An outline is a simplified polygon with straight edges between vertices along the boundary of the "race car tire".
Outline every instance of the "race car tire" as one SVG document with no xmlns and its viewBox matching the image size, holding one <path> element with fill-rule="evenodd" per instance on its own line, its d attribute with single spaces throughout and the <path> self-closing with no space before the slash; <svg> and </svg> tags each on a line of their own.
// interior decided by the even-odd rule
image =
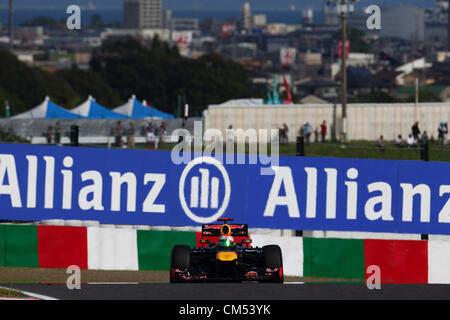
<svg viewBox="0 0 450 320">
<path fill-rule="evenodd" d="M 191 253 L 191 249 L 189 246 L 181 245 L 175 245 L 172 250 L 171 255 L 171 263 L 170 282 L 172 283 L 177 282 L 175 278 L 174 277 L 174 272 L 172 272 L 176 269 L 187 269 L 190 267 Z"/>
<path fill-rule="evenodd" d="M 268 282 L 283 283 L 283 278 L 282 267 L 283 269 L 282 255 L 281 248 L 277 245 L 268 245 L 263 247 L 263 252 L 262 250 L 264 265 L 265 268 L 275 269 L 276 268 L 280 270 L 277 277 L 274 279 L 268 281 Z"/>
</svg>

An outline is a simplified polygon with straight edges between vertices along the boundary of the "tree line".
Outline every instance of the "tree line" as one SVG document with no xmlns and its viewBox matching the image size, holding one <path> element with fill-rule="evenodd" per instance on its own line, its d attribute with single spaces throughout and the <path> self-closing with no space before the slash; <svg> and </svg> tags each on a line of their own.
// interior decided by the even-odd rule
<svg viewBox="0 0 450 320">
<path fill-rule="evenodd" d="M 112 109 L 124 103 L 134 94 L 141 100 L 146 99 L 152 106 L 169 113 L 176 114 L 181 96 L 182 103 L 188 103 L 195 114 L 199 115 L 210 104 L 220 103 L 232 99 L 261 97 L 261 93 L 252 85 L 248 74 L 241 65 L 214 53 L 204 55 L 197 59 L 192 59 L 181 56 L 176 46 L 171 46 L 155 37 L 149 47 L 134 38 L 105 42 L 99 49 L 93 52 L 89 70 L 79 70 L 75 65 L 71 68 L 50 73 L 18 61 L 16 57 L 8 51 L 0 50 L 0 103 L 9 100 L 12 115 L 29 110 L 41 102 L 47 94 L 57 104 L 69 109 L 78 105 L 91 95 L 103 106 Z M 4 116 L 5 108 L 0 108 L 0 115 Z"/>
</svg>

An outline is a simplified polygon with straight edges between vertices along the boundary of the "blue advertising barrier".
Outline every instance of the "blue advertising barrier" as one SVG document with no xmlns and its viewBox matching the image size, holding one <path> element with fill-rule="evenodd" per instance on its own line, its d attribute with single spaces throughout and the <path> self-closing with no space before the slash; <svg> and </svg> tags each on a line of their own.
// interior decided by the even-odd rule
<svg viewBox="0 0 450 320">
<path fill-rule="evenodd" d="M 442 234 L 450 234 L 450 163 L 329 158 L 292 157 L 280 156 L 278 163 L 250 164 L 251 160 L 246 155 L 244 164 L 221 163 L 220 157 L 194 157 L 183 164 L 175 164 L 170 151 L 151 151 L 0 144 L 0 220 L 37 221 L 47 219 L 97 220 L 103 223 L 138 225 L 195 226 L 216 221 L 220 217 L 233 217 L 235 222 L 248 223 L 250 227 L 308 230 L 323 230 Z M 272 175 L 261 174 L 261 167 L 273 169 Z"/>
</svg>

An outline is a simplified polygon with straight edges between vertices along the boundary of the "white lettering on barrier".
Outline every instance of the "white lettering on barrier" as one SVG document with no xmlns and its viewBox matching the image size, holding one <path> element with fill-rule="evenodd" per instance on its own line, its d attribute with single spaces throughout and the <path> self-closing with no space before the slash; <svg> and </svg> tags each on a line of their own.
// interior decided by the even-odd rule
<svg viewBox="0 0 450 320">
<path fill-rule="evenodd" d="M 63 175 L 63 195 L 62 208 L 68 210 L 72 208 L 72 187 L 73 175 L 71 170 L 61 170 L 61 174 Z M 68 156 L 64 158 L 63 162 L 63 166 L 66 168 L 71 168 L 73 165 L 73 158 Z"/>
<path fill-rule="evenodd" d="M 329 168 L 325 168 L 324 171 L 325 171 L 327 175 L 326 192 L 326 219 L 335 219 L 336 217 L 336 203 L 337 181 L 337 170 L 335 169 Z"/>
<path fill-rule="evenodd" d="M 420 195 L 421 202 L 420 217 L 420 222 L 430 222 L 430 211 L 431 193 L 430 189 L 427 185 L 423 184 L 418 185 L 414 187 L 412 184 L 404 183 L 400 183 L 400 186 L 403 190 L 403 199 L 402 220 L 404 221 L 411 222 L 413 214 L 413 197 L 416 195 Z"/>
<path fill-rule="evenodd" d="M 47 156 L 43 156 L 44 160 L 46 164 L 45 175 L 45 193 L 44 208 L 49 209 L 53 209 L 54 191 L 54 177 L 55 165 L 55 161 L 54 157 Z"/>
<path fill-rule="evenodd" d="M 357 219 L 357 199 L 358 183 L 354 181 L 346 181 L 345 184 L 347 187 L 347 216 L 346 216 L 348 220 L 353 220 Z M 354 168 L 350 168 L 347 172 L 347 178 L 350 179 L 356 179 L 358 176 L 358 170 Z"/>
<path fill-rule="evenodd" d="M 166 174 L 158 174 L 146 173 L 144 176 L 144 185 L 146 185 L 150 182 L 154 182 L 154 184 L 148 193 L 143 203 L 142 210 L 144 212 L 165 213 L 165 204 L 155 204 L 155 201 L 165 184 L 166 180 Z"/>
<path fill-rule="evenodd" d="M 80 209 L 85 210 L 92 210 L 103 211 L 104 207 L 102 204 L 102 193 L 103 181 L 102 176 L 100 172 L 93 170 L 89 170 L 91 171 L 86 171 L 81 174 L 81 178 L 84 183 L 89 180 L 94 183 L 87 185 L 80 189 L 78 198 L 78 202 Z M 89 200 L 89 195 L 92 194 L 91 200 Z"/>
<path fill-rule="evenodd" d="M 92 170 L 82 172 L 80 176 L 82 182 L 92 182 L 89 184 L 82 186 L 78 192 L 78 205 L 81 210 L 90 210 L 103 211 L 103 175 L 98 171 Z M 0 195 L 9 195 L 12 208 L 22 208 L 22 203 L 16 167 L 15 156 L 8 154 L 0 154 Z M 135 173 L 128 172 L 123 174 L 118 172 L 110 172 L 111 180 L 111 211 L 121 211 L 121 205 L 120 201 L 122 185 L 126 185 L 127 189 L 127 201 L 126 210 L 129 212 L 136 212 L 136 197 L 137 185 Z M 143 205 L 143 212 L 150 212 L 161 213 L 165 212 L 165 204 L 154 204 L 157 198 L 165 184 L 166 174 L 160 174 L 146 173 L 144 176 L 144 186 L 151 181 L 155 182 L 149 191 Z M 60 171 L 62 178 L 62 194 L 61 205 L 62 209 L 68 210 L 72 209 L 73 187 L 73 173 L 71 169 L 75 163 L 72 157 L 67 156 L 63 160 L 62 165 L 64 169 Z M 45 163 L 44 192 L 44 209 L 54 209 L 55 169 L 55 158 L 50 156 L 42 156 Z M 26 159 L 28 164 L 27 183 L 27 191 L 26 208 L 36 208 L 37 196 L 38 156 L 32 155 L 26 155 Z"/>
<path fill-rule="evenodd" d="M 306 218 L 316 218 L 316 207 L 317 201 L 316 203 L 317 193 L 317 169 L 308 167 L 304 169 L 307 174 L 307 185 L 306 208 Z"/>
<path fill-rule="evenodd" d="M 22 207 L 22 203 L 20 195 L 16 168 L 15 159 L 13 155 L 0 155 L 0 195 L 5 194 L 10 196 L 11 203 L 12 207 L 20 208 Z M 4 184 L 6 175 L 7 176 L 9 185 Z"/>
<path fill-rule="evenodd" d="M 109 172 L 112 179 L 111 194 L 111 211 L 120 211 L 121 205 L 121 194 L 122 184 L 127 184 L 127 211 L 136 212 L 136 194 L 137 186 L 136 177 L 133 173 L 129 172 L 122 174 L 119 172 Z"/>
<path fill-rule="evenodd" d="M 28 162 L 28 171 L 27 192 L 27 208 L 35 208 L 36 206 L 36 196 L 37 174 L 37 162 L 38 160 L 36 156 L 28 155 L 27 154 L 26 158 Z"/>
<path fill-rule="evenodd" d="M 375 182 L 366 186 L 370 194 L 376 191 L 380 191 L 381 195 L 372 197 L 367 200 L 365 206 L 365 215 L 368 220 L 373 221 L 380 219 L 380 218 L 385 221 L 392 221 L 391 209 L 392 193 L 390 185 L 386 183 L 382 182 Z M 381 204 L 381 208 L 378 212 L 374 209 L 377 204 Z"/>
<path fill-rule="evenodd" d="M 264 212 L 264 216 L 274 217 L 277 206 L 287 206 L 288 212 L 290 218 L 299 218 L 300 215 L 294 183 L 290 167 L 272 167 L 275 173 Z M 393 221 L 392 210 L 392 189 L 391 185 L 385 182 L 374 182 L 367 185 L 367 189 L 369 194 L 377 192 L 381 194 L 370 197 L 366 202 L 364 206 L 364 213 L 366 218 L 370 221 L 382 220 L 385 221 Z M 401 219 L 405 222 L 411 222 L 413 213 L 413 197 L 419 195 L 421 200 L 420 213 L 420 222 L 430 222 L 431 192 L 429 185 L 421 184 L 416 186 L 406 183 L 399 183 L 403 191 L 402 214 Z M 325 215 L 326 219 L 336 219 L 337 170 L 332 168 L 323 168 L 326 175 L 326 210 Z M 306 177 L 306 218 L 316 218 L 317 190 L 317 168 L 305 167 Z M 357 212 L 358 186 L 356 181 L 345 181 L 344 183 L 347 187 L 347 205 L 346 218 L 349 220 L 357 219 Z M 450 198 L 439 213 L 439 223 L 450 223 Z M 358 177 L 358 172 L 354 167 L 347 170 L 347 178 L 353 180 Z M 441 185 L 439 191 L 440 198 L 445 194 L 450 194 L 450 186 L 446 185 Z M 285 195 L 280 196 L 280 189 L 284 185 Z"/>
<path fill-rule="evenodd" d="M 450 196 L 448 200 L 446 203 L 439 213 L 438 215 L 438 219 L 439 223 L 450 223 Z M 439 196 L 442 197 L 446 194 L 450 194 L 450 186 L 448 185 L 441 185 L 439 191 Z"/>
<path fill-rule="evenodd" d="M 270 190 L 265 210 L 263 215 L 266 216 L 273 217 L 276 207 L 281 205 L 283 206 L 287 206 L 288 210 L 289 217 L 294 218 L 299 218 L 300 216 L 298 205 L 296 192 L 295 191 L 294 184 L 290 167 L 272 167 L 275 173 L 274 181 Z M 280 190 L 282 185 L 284 185 L 286 196 L 280 196 Z"/>
</svg>

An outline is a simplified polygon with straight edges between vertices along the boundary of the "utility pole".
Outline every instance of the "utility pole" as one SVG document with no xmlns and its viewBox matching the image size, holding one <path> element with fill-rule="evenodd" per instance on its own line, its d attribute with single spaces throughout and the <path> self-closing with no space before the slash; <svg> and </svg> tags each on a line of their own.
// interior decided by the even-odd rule
<svg viewBox="0 0 450 320">
<path fill-rule="evenodd" d="M 447 18 L 448 19 L 447 34 L 447 51 L 450 51 L 450 0 L 448 0 Z"/>
<path fill-rule="evenodd" d="M 10 48 L 12 51 L 13 47 L 13 10 L 13 4 L 14 0 L 9 0 L 9 34 Z"/>
<path fill-rule="evenodd" d="M 341 138 L 342 142 L 345 142 L 347 138 L 347 71 L 346 69 L 347 39 L 346 10 L 345 9 L 347 5 L 347 0 L 341 0 L 340 12 L 341 16 L 342 41 L 341 66 L 341 89 L 342 95 L 341 99 L 342 109 L 342 127 Z"/>
<path fill-rule="evenodd" d="M 346 141 L 348 137 L 347 104 L 347 72 L 346 68 L 347 64 L 347 55 L 349 52 L 349 46 L 347 46 L 348 39 L 347 34 L 347 14 L 353 12 L 354 8 L 353 3 L 360 1 L 358 0 L 331 0 L 331 2 L 335 4 L 337 8 L 337 13 L 339 13 L 341 22 L 341 52 L 339 52 L 341 59 L 341 105 L 342 109 L 341 116 L 341 130 L 340 134 L 342 143 Z"/>
</svg>

